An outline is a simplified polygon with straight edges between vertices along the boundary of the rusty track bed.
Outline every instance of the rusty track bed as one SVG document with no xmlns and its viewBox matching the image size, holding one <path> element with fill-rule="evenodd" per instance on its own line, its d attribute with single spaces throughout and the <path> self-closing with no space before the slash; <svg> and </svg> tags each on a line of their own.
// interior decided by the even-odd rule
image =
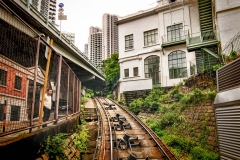
<svg viewBox="0 0 240 160">
<path fill-rule="evenodd" d="M 99 124 L 100 130 L 98 142 L 93 160 L 145 160 L 149 159 L 154 160 L 177 160 L 177 158 L 150 128 L 143 123 L 139 118 L 129 111 L 124 108 L 113 101 L 109 99 L 103 98 L 95 98 L 94 103 L 98 111 L 99 117 Z"/>
</svg>

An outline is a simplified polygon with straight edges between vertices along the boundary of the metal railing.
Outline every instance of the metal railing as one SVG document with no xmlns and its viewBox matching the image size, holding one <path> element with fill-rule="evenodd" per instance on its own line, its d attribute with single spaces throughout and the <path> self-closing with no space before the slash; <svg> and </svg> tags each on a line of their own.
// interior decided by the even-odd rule
<svg viewBox="0 0 240 160">
<path fill-rule="evenodd" d="M 162 43 L 164 44 L 169 43 L 173 43 L 181 41 L 186 39 L 186 37 L 187 31 L 183 31 L 178 35 L 173 35 L 175 34 L 169 35 L 163 35 L 162 38 Z"/>
<path fill-rule="evenodd" d="M 158 2 L 160 5 L 161 6 L 170 5 L 179 4 L 192 2 L 196 2 L 198 0 L 158 0 Z"/>
<path fill-rule="evenodd" d="M 60 119 L 65 119 L 76 114 L 80 113 L 80 94 L 81 82 L 65 61 L 60 53 L 59 53 L 51 47 L 51 43 L 49 44 L 13 11 L 0 0 L 0 6 L 12 15 L 17 21 L 25 26 L 35 36 L 32 37 L 11 25 L 2 19 L 0 18 L 0 80 L 0 137 L 14 133 L 24 131 L 32 132 L 33 128 L 38 128 L 44 124 L 57 123 Z M 50 113 L 50 117 L 48 121 L 42 122 L 42 118 L 44 95 L 46 88 L 53 90 L 51 110 Z"/>
<path fill-rule="evenodd" d="M 199 32 L 195 33 L 191 33 L 188 31 L 186 35 L 186 41 L 187 45 L 191 45 L 201 43 L 206 42 L 210 40 L 216 40 L 215 32 L 212 30 L 208 30 L 210 31 Z"/>
</svg>

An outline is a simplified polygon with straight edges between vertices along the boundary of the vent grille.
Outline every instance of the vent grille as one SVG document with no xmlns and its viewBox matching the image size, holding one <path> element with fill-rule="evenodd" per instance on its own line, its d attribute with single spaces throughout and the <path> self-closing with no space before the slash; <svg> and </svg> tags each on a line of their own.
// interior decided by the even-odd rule
<svg viewBox="0 0 240 160">
<path fill-rule="evenodd" d="M 217 71 L 218 89 L 219 92 L 229 89 L 234 88 L 238 86 L 240 86 L 240 58 L 238 58 L 238 59 L 225 66 Z"/>
<path fill-rule="evenodd" d="M 217 126 L 218 136 L 219 146 L 221 158 L 223 160 L 235 159 L 237 160 L 240 156 L 240 135 L 240 118 L 239 120 L 240 114 L 240 106 L 226 106 L 222 107 L 215 108 Z"/>
</svg>

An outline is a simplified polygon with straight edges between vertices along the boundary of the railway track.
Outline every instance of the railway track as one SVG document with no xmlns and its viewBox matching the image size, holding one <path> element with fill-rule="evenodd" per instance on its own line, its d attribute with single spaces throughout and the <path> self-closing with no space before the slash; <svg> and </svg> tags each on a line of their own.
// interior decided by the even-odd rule
<svg viewBox="0 0 240 160">
<path fill-rule="evenodd" d="M 94 98 L 94 104 L 97 109 L 98 113 L 99 128 L 98 139 L 95 154 L 92 160 L 177 160 L 176 156 L 171 152 L 168 148 L 149 127 L 144 124 L 139 118 L 129 111 L 109 99 L 105 98 Z"/>
</svg>

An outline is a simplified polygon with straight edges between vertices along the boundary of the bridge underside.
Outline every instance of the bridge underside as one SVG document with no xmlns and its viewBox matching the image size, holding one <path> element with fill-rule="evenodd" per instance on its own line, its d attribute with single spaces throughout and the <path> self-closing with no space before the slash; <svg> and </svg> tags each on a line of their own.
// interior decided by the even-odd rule
<svg viewBox="0 0 240 160">
<path fill-rule="evenodd" d="M 82 84 L 82 86 L 86 86 L 86 87 L 94 90 L 99 91 L 103 90 L 104 86 L 104 81 L 99 78 L 86 70 L 80 66 L 79 66 L 76 64 L 67 59 L 65 59 L 65 60 L 70 67 L 80 80 Z"/>
</svg>

